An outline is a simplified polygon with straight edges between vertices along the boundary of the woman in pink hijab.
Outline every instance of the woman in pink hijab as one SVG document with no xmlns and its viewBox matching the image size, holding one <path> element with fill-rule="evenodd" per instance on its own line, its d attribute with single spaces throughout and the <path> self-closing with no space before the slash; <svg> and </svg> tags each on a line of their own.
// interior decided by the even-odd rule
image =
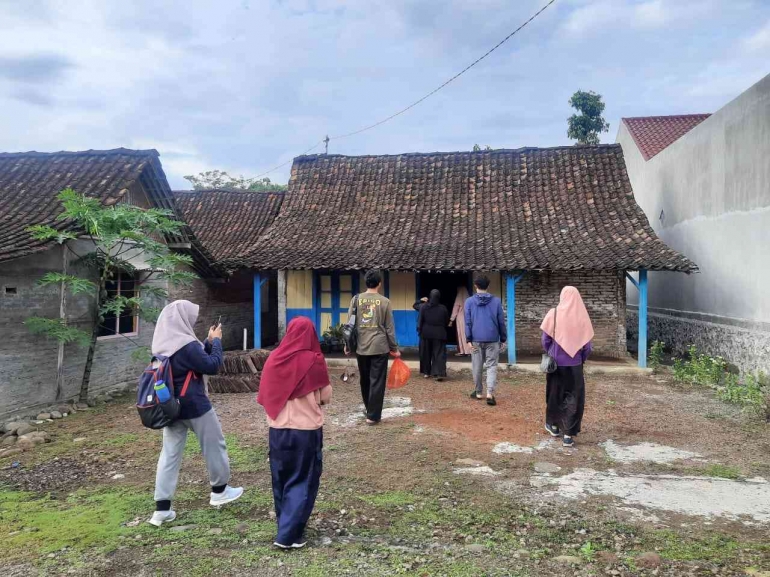
<svg viewBox="0 0 770 577">
<path fill-rule="evenodd" d="M 583 366 L 592 350 L 591 341 L 594 335 L 592 324 L 579 292 L 575 287 L 567 286 L 561 292 L 560 301 L 557 307 L 549 311 L 541 324 L 543 350 L 556 360 L 557 368 L 555 372 L 547 374 L 546 400 L 547 404 L 545 430 L 554 437 L 563 435 L 563 446 L 568 447 L 574 446 L 574 437 L 580 432 L 585 402 L 585 384 L 583 372 Z"/>
</svg>

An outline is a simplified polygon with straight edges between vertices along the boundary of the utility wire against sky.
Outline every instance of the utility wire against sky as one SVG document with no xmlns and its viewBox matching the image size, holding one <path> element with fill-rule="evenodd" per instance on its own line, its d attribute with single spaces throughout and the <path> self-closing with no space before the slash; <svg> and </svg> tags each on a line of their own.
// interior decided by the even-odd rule
<svg viewBox="0 0 770 577">
<path fill-rule="evenodd" d="M 334 136 L 327 136 L 315 144 L 300 155 L 304 155 L 318 147 L 321 143 L 326 143 L 328 152 L 328 142 L 332 140 L 337 140 L 360 134 L 364 132 L 382 125 L 405 113 L 423 102 L 441 90 L 478 64 L 499 48 L 510 39 L 529 24 L 549 7 L 557 1 L 551 0 L 527 20 L 484 54 L 433 90 L 404 108 L 385 118 L 377 122 L 354 131 Z M 293 161 L 293 158 L 257 176 L 259 178 L 284 166 Z"/>
</svg>

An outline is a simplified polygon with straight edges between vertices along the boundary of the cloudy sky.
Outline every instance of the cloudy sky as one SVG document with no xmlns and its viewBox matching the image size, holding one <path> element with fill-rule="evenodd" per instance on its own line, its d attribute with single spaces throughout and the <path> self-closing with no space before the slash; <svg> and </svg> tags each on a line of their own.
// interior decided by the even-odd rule
<svg viewBox="0 0 770 577">
<path fill-rule="evenodd" d="M 120 147 L 158 149 L 173 188 L 185 187 L 184 175 L 217 168 L 252 177 L 299 154 L 329 134 L 334 137 L 376 122 L 424 95 L 489 49 L 548 1 L 542 0 L 195 0 L 180 1 L 0 0 L 0 151 L 102 149 Z M 415 109 L 382 126 L 353 137 L 331 140 L 329 152 L 351 154 L 470 149 L 474 143 L 496 147 L 565 145 L 569 97 L 576 89 L 595 90 L 604 96 L 610 129 L 602 141 L 613 142 L 621 116 L 713 112 L 770 72 L 770 0 L 560 0 L 477 67 Z M 269 174 L 275 182 L 287 182 L 289 165 Z"/>
</svg>

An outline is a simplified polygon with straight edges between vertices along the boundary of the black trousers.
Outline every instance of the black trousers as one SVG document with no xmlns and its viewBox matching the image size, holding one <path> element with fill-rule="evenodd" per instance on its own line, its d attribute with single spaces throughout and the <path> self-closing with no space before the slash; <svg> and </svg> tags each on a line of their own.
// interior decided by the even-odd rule
<svg viewBox="0 0 770 577">
<path fill-rule="evenodd" d="M 546 417 L 547 424 L 558 426 L 563 434 L 570 436 L 580 433 L 585 404 L 585 384 L 582 365 L 567 367 L 558 367 L 555 372 L 547 374 L 546 399 L 547 406 Z"/>
<path fill-rule="evenodd" d="M 435 339 L 429 339 L 421 337 L 419 344 L 420 370 L 420 374 L 436 377 L 446 377 L 446 341 Z"/>
<path fill-rule="evenodd" d="M 274 501 L 278 531 L 276 542 L 287 546 L 304 541 L 303 536 L 308 521 L 312 512 L 319 489 L 322 467 L 323 430 L 302 430 L 269 428 L 269 453 Z"/>
<path fill-rule="evenodd" d="M 388 364 L 388 353 L 383 355 L 358 355 L 357 360 L 359 371 L 361 392 L 364 405 L 366 409 L 367 418 L 376 422 L 380 421 L 384 399 L 386 384 Z"/>
</svg>

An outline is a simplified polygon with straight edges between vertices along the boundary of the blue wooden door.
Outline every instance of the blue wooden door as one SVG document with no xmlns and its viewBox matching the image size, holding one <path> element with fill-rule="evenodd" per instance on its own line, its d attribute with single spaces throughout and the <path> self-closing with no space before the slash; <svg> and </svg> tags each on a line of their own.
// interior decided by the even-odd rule
<svg viewBox="0 0 770 577">
<path fill-rule="evenodd" d="M 341 324 L 347 321 L 348 308 L 354 294 L 358 293 L 359 275 L 354 272 L 334 272 L 320 272 L 316 274 L 317 289 L 316 294 L 317 302 L 315 303 L 317 312 L 316 325 L 320 336 L 331 327 Z"/>
</svg>

